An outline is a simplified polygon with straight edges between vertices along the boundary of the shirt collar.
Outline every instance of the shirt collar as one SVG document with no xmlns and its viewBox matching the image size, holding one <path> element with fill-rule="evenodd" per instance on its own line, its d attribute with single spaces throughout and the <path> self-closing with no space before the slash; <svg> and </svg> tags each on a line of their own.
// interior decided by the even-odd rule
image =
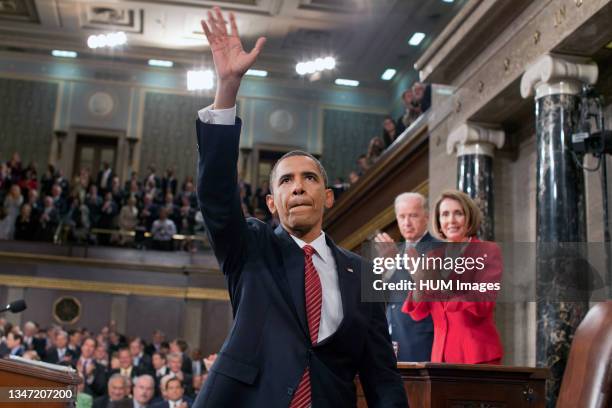
<svg viewBox="0 0 612 408">
<path fill-rule="evenodd" d="M 325 237 L 325 234 L 322 230 L 321 233 L 316 239 L 309 243 L 306 242 L 290 234 L 289 234 L 301 249 L 306 245 L 312 246 L 315 250 L 317 255 L 322 259 L 324 263 L 328 263 L 330 259 L 329 258 L 330 254 Z"/>
<path fill-rule="evenodd" d="M 427 233 L 429 231 L 425 231 L 417 240 L 413 241 L 414 242 L 405 241 L 407 245 L 411 245 L 413 246 L 419 243 Z"/>
</svg>

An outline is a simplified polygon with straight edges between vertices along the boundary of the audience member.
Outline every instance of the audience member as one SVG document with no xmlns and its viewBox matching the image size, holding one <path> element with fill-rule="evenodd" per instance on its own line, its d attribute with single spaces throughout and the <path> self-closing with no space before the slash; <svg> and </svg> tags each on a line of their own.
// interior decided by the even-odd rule
<svg viewBox="0 0 612 408">
<path fill-rule="evenodd" d="M 143 374 L 134 378 L 133 383 L 133 389 L 132 393 L 133 397 L 133 408 L 148 408 L 153 399 L 155 392 L 155 382 L 152 376 L 148 374 Z"/>
<path fill-rule="evenodd" d="M 94 399 L 93 408 L 108 408 L 110 405 L 112 408 L 123 407 L 132 407 L 131 401 L 128 400 L 129 386 L 129 379 L 120 374 L 112 374 L 107 383 L 108 389 L 108 394 Z"/>
<path fill-rule="evenodd" d="M 155 220 L 152 226 L 151 231 L 153 241 L 153 249 L 164 250 L 168 251 L 173 249 L 172 245 L 173 243 L 173 237 L 177 232 L 176 227 L 173 221 L 167 217 L 167 209 L 164 207 L 159 210 L 159 219 Z"/>
</svg>

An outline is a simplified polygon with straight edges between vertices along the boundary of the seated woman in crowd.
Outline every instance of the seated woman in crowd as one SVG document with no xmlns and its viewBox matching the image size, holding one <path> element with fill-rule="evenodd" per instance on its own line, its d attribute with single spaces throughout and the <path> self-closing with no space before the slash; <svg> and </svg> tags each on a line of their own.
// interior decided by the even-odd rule
<svg viewBox="0 0 612 408">
<path fill-rule="evenodd" d="M 495 326 L 494 318 L 495 300 L 491 294 L 482 297 L 471 295 L 466 298 L 464 293 L 456 291 L 445 297 L 438 293 L 434 295 L 415 290 L 409 296 L 403 306 L 402 311 L 418 321 L 431 314 L 434 325 L 434 338 L 431 361 L 439 362 L 475 364 L 501 364 L 503 353 L 500 337 Z M 500 282 L 503 267 L 499 247 L 491 242 L 480 242 L 476 236 L 480 226 L 481 214 L 479 209 L 471 198 L 465 193 L 455 190 L 449 190 L 442 193 L 434 205 L 433 232 L 441 238 L 452 244 L 428 254 L 429 257 L 467 257 L 484 259 L 484 269 L 473 274 L 467 272 L 457 276 L 459 280 L 473 278 L 477 282 Z M 447 280 L 448 276 L 441 276 L 443 272 L 429 271 L 420 271 L 414 275 L 416 281 L 423 279 L 425 273 L 438 274 L 429 276 Z"/>
</svg>

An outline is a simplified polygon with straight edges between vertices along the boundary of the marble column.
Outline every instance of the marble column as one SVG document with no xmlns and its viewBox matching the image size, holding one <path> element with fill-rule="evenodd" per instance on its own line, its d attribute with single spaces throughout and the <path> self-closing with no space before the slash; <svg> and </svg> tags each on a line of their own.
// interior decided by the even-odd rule
<svg viewBox="0 0 612 408">
<path fill-rule="evenodd" d="M 505 138 L 503 130 L 495 129 L 474 124 L 467 123 L 461 125 L 449 134 L 447 141 L 447 151 L 449 155 L 456 151 L 457 157 L 457 188 L 471 196 L 482 211 L 483 217 L 479 233 L 479 237 L 484 240 L 494 240 L 494 207 L 493 184 L 493 164 L 494 150 L 503 146 Z"/>
<path fill-rule="evenodd" d="M 538 365 L 550 368 L 552 377 L 547 388 L 547 408 L 555 406 L 573 335 L 588 309 L 588 293 L 570 292 L 580 285 L 581 276 L 574 266 L 577 258 L 573 249 L 577 243 L 586 241 L 585 191 L 583 170 L 577 166 L 576 159 L 582 162 L 582 157 L 574 157 L 571 150 L 571 135 L 577 127 L 581 87 L 585 83 L 592 84 L 596 82 L 598 72 L 596 64 L 545 54 L 528 67 L 521 80 L 521 93 L 524 98 L 535 96 L 537 166 L 536 173 L 536 225 L 537 256 L 536 267 L 536 313 L 537 325 L 536 360 Z"/>
</svg>

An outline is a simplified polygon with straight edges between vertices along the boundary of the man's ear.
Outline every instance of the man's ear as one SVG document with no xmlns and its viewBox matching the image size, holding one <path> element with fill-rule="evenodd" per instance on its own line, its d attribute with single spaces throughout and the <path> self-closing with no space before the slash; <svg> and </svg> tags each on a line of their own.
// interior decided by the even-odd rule
<svg viewBox="0 0 612 408">
<path fill-rule="evenodd" d="M 272 194 L 267 194 L 266 197 L 266 203 L 268 208 L 271 213 L 271 214 L 275 215 L 277 211 L 274 203 L 274 199 Z"/>
<path fill-rule="evenodd" d="M 334 197 L 333 190 L 331 189 L 326 189 L 325 192 L 325 200 L 324 202 L 325 208 L 329 209 L 332 208 L 332 207 L 334 203 Z"/>
</svg>

